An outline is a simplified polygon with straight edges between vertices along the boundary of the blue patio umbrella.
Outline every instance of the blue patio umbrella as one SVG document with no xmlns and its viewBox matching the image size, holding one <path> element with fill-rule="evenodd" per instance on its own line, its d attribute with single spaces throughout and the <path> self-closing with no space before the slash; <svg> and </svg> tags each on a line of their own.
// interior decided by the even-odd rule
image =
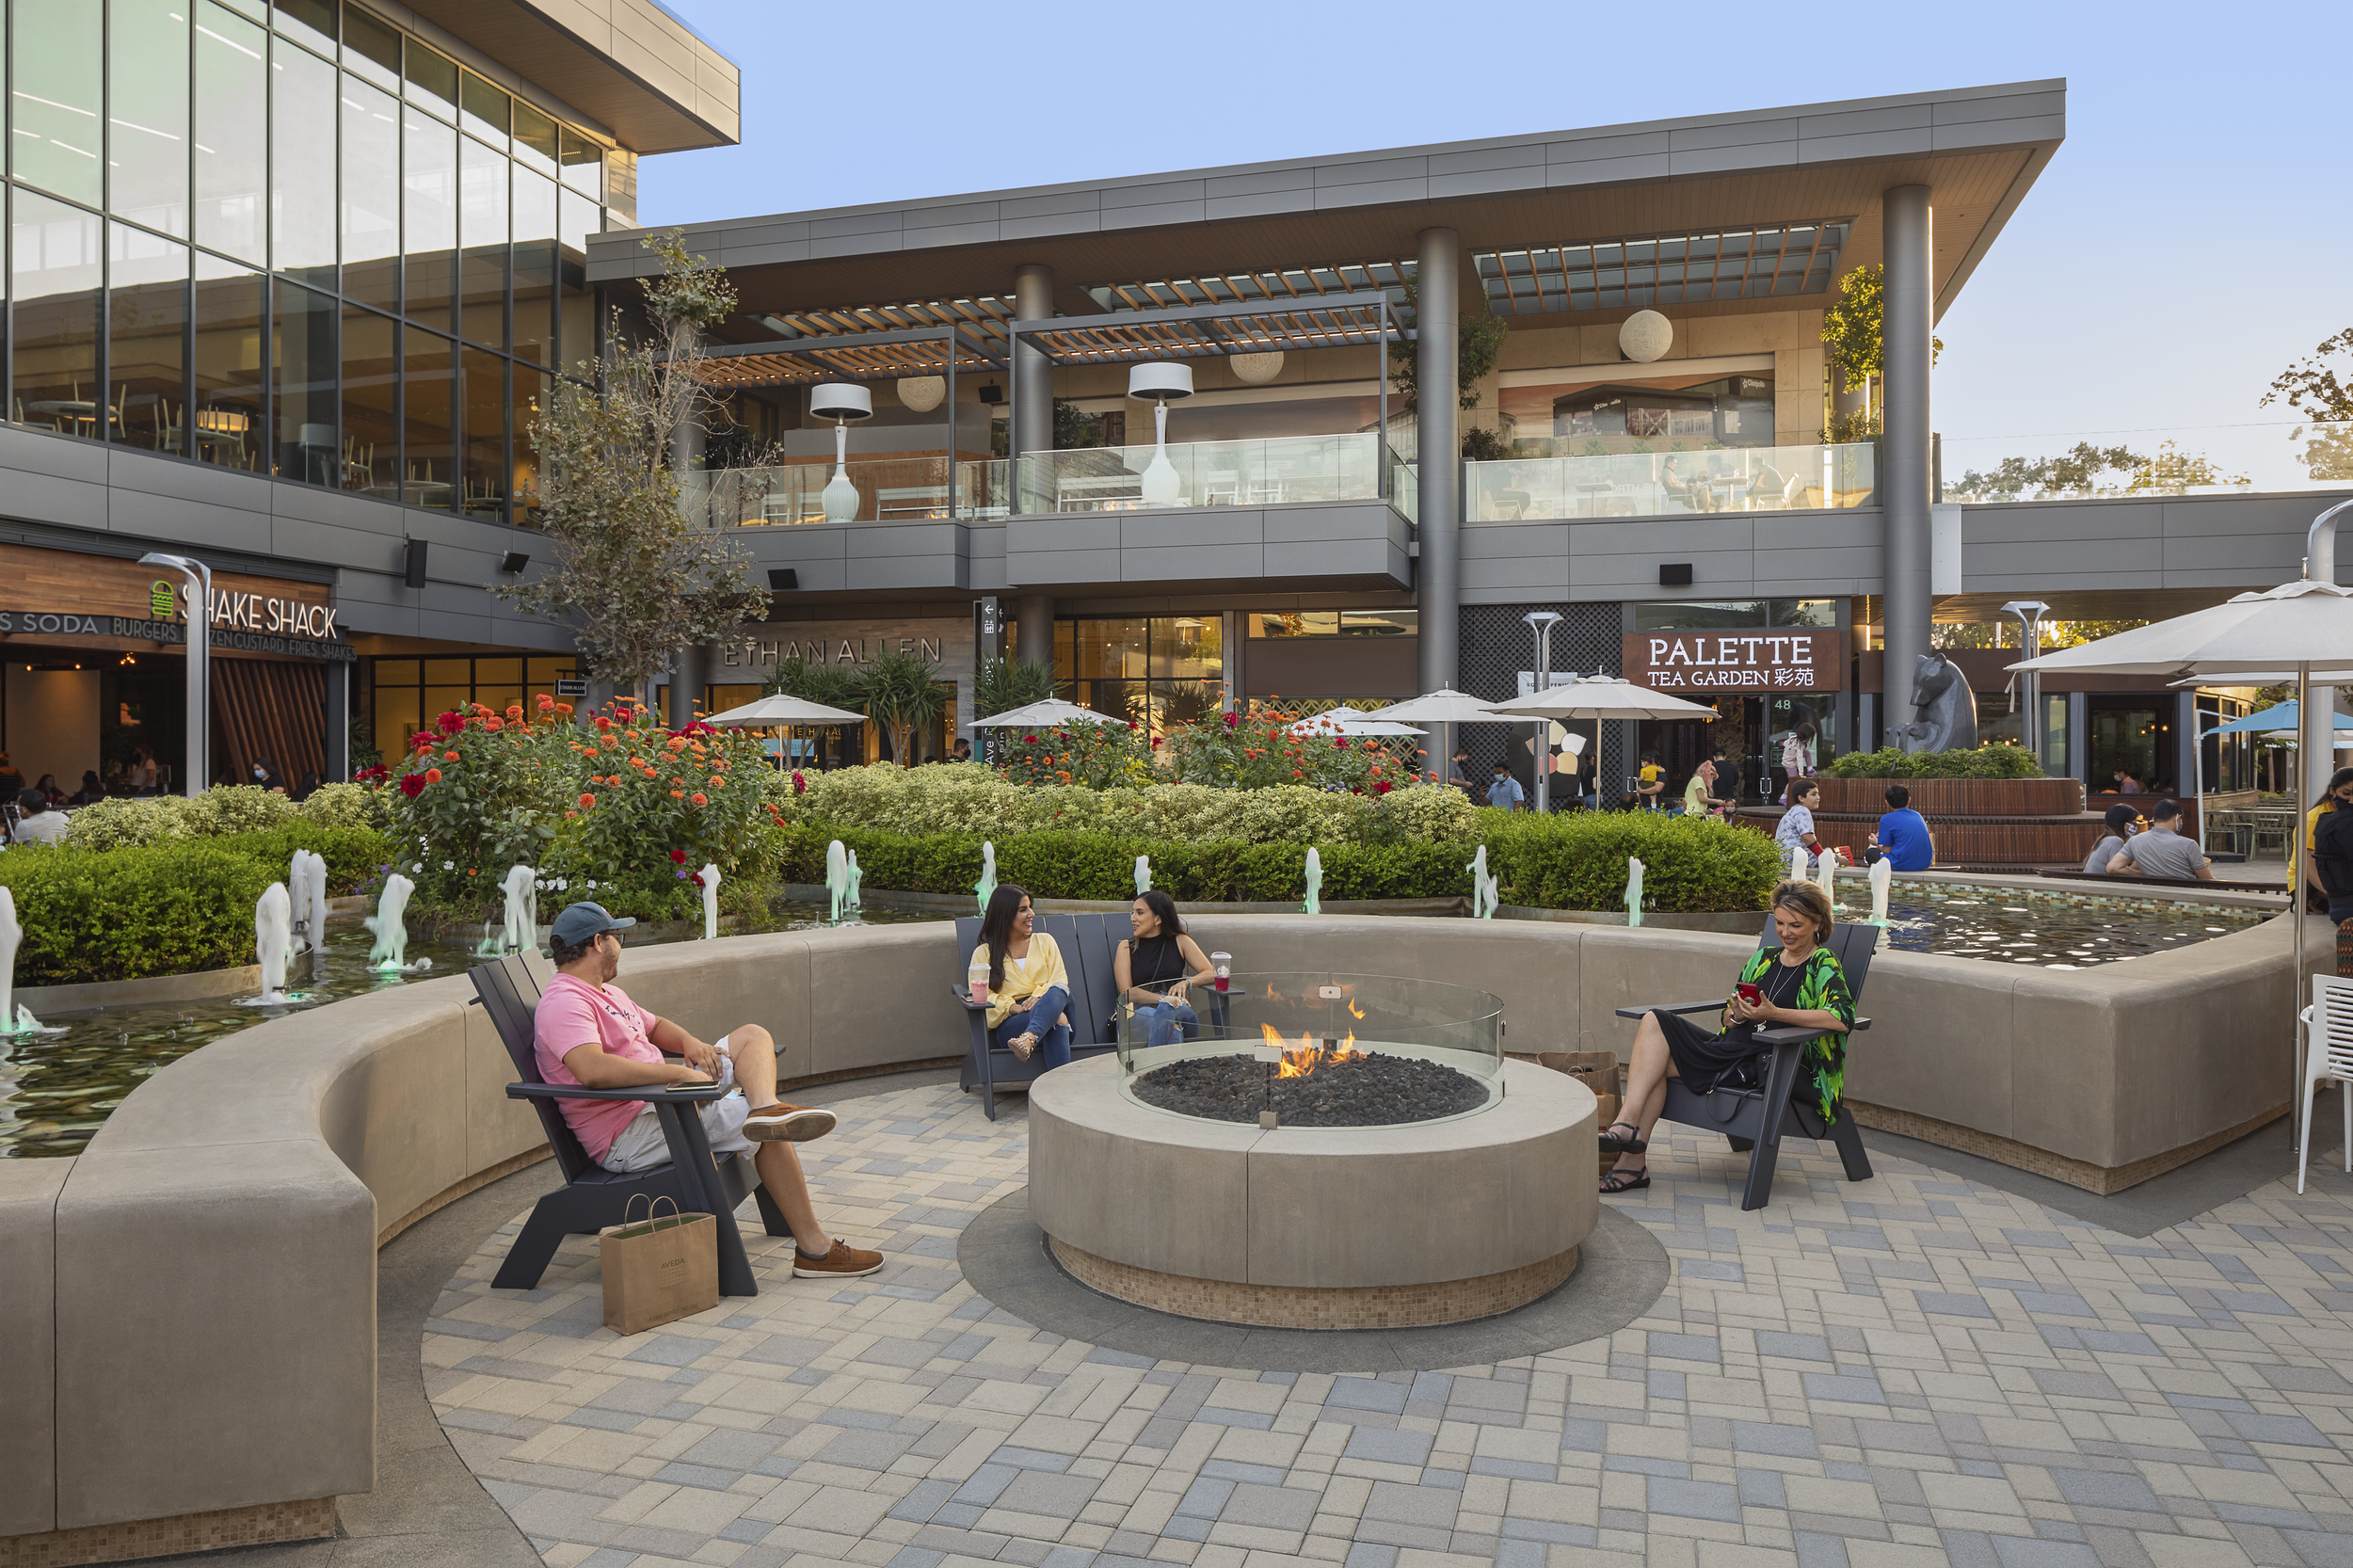
<svg viewBox="0 0 2353 1568">
<path fill-rule="evenodd" d="M 2203 732 L 2203 736 L 2249 732 L 2298 732 L 2299 715 L 2297 701 L 2291 699 L 2220 725 L 2214 728 Z M 2334 713 L 2334 728 L 2340 733 L 2353 729 L 2353 714 Z"/>
</svg>

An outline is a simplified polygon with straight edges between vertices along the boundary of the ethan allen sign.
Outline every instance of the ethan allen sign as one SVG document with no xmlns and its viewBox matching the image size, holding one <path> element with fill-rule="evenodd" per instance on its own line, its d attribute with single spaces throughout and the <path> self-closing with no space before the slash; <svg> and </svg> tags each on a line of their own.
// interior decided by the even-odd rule
<svg viewBox="0 0 2353 1568">
<path fill-rule="evenodd" d="M 1624 636 L 1623 671 L 1627 681 L 1662 691 L 1706 691 L 1843 690 L 1847 683 L 1849 632 L 1835 630 L 1741 629 L 1729 631 L 1630 632 Z"/>
</svg>

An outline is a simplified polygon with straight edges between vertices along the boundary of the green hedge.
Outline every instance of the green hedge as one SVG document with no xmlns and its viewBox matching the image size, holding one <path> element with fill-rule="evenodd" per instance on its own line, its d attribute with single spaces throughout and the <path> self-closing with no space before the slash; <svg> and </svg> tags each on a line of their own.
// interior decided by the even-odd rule
<svg viewBox="0 0 2353 1568">
<path fill-rule="evenodd" d="M 336 897 L 348 896 L 362 886 L 380 883 L 381 868 L 392 860 L 393 845 L 385 835 L 372 828 L 298 823 L 267 830 L 234 834 L 191 842 L 209 843 L 276 866 L 274 880 L 284 881 L 296 849 L 306 849 L 324 857 L 328 866 L 328 893 Z"/>
<path fill-rule="evenodd" d="M 0 885 L 10 888 L 24 936 L 14 972 L 17 984 L 36 985 L 130 979 L 232 967 L 254 962 L 254 905 L 272 881 L 282 879 L 284 869 L 214 840 L 99 851 L 66 848 L 19 849 L 0 856 Z"/>
<path fill-rule="evenodd" d="M 1661 912 L 1716 912 L 1761 909 L 1781 871 L 1773 841 L 1759 832 L 1709 820 L 1674 818 L 1650 813 L 1577 813 L 1554 817 L 1506 817 L 1485 823 L 1490 867 L 1506 903 L 1571 909 L 1622 910 L 1628 857 L 1645 861 L 1645 907 Z M 1305 844 L 1143 842 L 1087 833 L 1023 833 L 998 841 L 998 875 L 1045 899 L 1122 900 L 1132 895 L 1134 856 L 1150 856 L 1154 887 L 1185 903 L 1277 903 L 1304 900 Z M 826 844 L 836 837 L 857 855 L 865 888 L 963 894 L 979 880 L 982 839 L 963 835 L 906 836 L 805 823 L 792 826 L 782 873 L 789 882 L 823 884 Z M 1470 892 L 1469 850 L 1423 843 L 1319 846 L 1325 901 L 1465 897 Z"/>
<path fill-rule="evenodd" d="M 1851 752 L 1836 758 L 1826 771 L 1840 778 L 2028 778 L 2045 776 L 2032 753 L 2018 745 L 1990 744 L 1976 748 L 1929 753 L 1909 753 L 1891 746 L 1871 752 Z"/>
</svg>

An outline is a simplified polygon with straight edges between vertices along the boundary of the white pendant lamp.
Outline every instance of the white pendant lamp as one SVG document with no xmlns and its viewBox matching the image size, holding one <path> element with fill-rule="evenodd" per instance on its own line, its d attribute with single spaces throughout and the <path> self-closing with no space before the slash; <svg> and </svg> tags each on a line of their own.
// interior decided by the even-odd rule
<svg viewBox="0 0 2353 1568">
<path fill-rule="evenodd" d="M 1165 452 L 1165 427 L 1168 404 L 1194 394 L 1191 366 L 1180 362 L 1146 362 L 1131 365 L 1127 394 L 1131 399 L 1150 402 L 1155 408 L 1155 455 L 1142 476 L 1140 500 L 1147 506 L 1172 506 L 1178 499 L 1179 478 Z"/>
<path fill-rule="evenodd" d="M 809 408 L 812 416 L 836 422 L 836 467 L 821 496 L 825 520 L 831 523 L 853 520 L 859 505 L 858 491 L 846 473 L 846 423 L 867 419 L 873 414 L 871 390 L 857 384 L 831 383 L 817 386 L 811 392 Z"/>
</svg>

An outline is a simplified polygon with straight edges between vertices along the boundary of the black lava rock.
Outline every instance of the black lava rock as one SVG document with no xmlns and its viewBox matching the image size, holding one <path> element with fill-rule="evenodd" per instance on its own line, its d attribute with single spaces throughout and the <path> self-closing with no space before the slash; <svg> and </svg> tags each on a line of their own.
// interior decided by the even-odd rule
<svg viewBox="0 0 2353 1568">
<path fill-rule="evenodd" d="M 1370 1053 L 1323 1064 L 1304 1077 L 1276 1078 L 1274 1067 L 1245 1055 L 1219 1055 L 1180 1060 L 1135 1078 L 1132 1091 L 1147 1104 L 1190 1115 L 1226 1122 L 1256 1123 L 1262 1110 L 1273 1109 L 1282 1127 L 1374 1127 L 1429 1121 L 1469 1112 L 1487 1104 L 1488 1091 L 1480 1080 L 1454 1068 L 1423 1059 Z"/>
</svg>

